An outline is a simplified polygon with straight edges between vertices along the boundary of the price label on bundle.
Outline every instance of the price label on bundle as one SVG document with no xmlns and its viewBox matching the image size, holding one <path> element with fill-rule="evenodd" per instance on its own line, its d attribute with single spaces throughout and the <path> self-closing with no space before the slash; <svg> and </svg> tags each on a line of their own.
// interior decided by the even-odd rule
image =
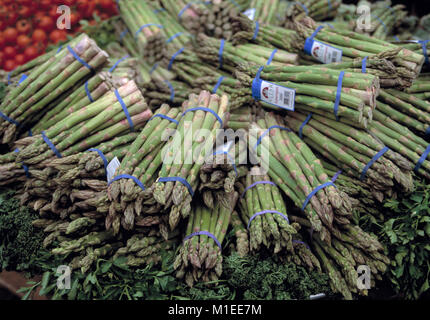
<svg viewBox="0 0 430 320">
<path fill-rule="evenodd" d="M 112 180 L 118 167 L 120 166 L 120 162 L 116 156 L 108 165 L 106 169 L 107 173 L 107 177 L 108 183 Z"/>
<path fill-rule="evenodd" d="M 342 61 L 342 50 L 331 46 L 321 42 L 314 40 L 313 39 L 312 44 L 312 45 L 307 48 L 305 46 L 305 51 L 319 61 L 325 64 L 333 63 Z"/>
<path fill-rule="evenodd" d="M 290 111 L 294 111 L 295 101 L 295 90 L 290 88 L 285 87 L 269 82 L 265 81 L 261 81 L 260 93 L 260 97 L 261 101 L 271 104 Z"/>
<path fill-rule="evenodd" d="M 253 21 L 255 18 L 256 9 L 254 8 L 250 8 L 252 9 L 249 9 L 243 12 L 244 16 L 245 14 L 249 19 Z"/>
</svg>

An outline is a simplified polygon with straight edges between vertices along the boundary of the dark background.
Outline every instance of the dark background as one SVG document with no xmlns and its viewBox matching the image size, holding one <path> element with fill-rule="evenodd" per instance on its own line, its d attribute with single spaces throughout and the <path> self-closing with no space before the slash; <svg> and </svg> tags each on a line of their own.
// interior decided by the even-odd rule
<svg viewBox="0 0 430 320">
<path fill-rule="evenodd" d="M 430 1 L 428 0 L 392 0 L 392 4 L 404 4 L 412 15 L 422 16 L 430 13 Z M 355 4 L 359 1 L 355 0 L 343 0 L 343 3 L 350 4 Z"/>
</svg>

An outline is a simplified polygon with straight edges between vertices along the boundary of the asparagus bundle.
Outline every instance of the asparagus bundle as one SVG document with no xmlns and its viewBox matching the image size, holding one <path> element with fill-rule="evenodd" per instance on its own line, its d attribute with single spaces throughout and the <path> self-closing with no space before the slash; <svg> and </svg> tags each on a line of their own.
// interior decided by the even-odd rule
<svg viewBox="0 0 430 320">
<path fill-rule="evenodd" d="M 117 90 L 94 102 L 78 110 L 70 110 L 71 114 L 51 127 L 40 135 L 33 137 L 33 142 L 18 153 L 16 161 L 21 162 L 29 166 L 43 166 L 45 162 L 49 162 L 50 158 L 56 155 L 57 157 L 68 156 L 87 149 L 104 141 L 111 139 L 112 137 L 130 129 L 142 127 L 145 122 L 152 116 L 152 112 L 148 108 L 144 99 L 134 81 L 130 81 Z"/>
<path fill-rule="evenodd" d="M 319 233 L 323 241 L 330 243 L 332 234 L 339 234 L 339 230 L 350 223 L 351 215 L 351 205 L 349 197 L 345 194 L 338 191 L 324 170 L 319 159 L 314 155 L 309 147 L 301 141 L 299 137 L 286 127 L 280 117 L 268 112 L 265 118 L 251 125 L 250 141 L 261 163 L 267 170 L 272 179 L 294 203 L 297 207 L 301 208 L 304 215 L 310 222 L 313 229 Z"/>
<path fill-rule="evenodd" d="M 282 5 L 283 1 L 279 0 L 271 0 L 267 1 L 251 0 L 249 7 L 255 10 L 254 17 L 253 21 L 254 19 L 260 23 L 270 25 L 276 25 L 274 26 L 280 25 L 281 21 L 277 15 L 279 13 L 280 9 L 286 7 Z"/>
<path fill-rule="evenodd" d="M 247 105 L 237 109 L 232 110 L 227 124 L 227 128 L 229 128 L 233 130 L 238 130 L 240 129 L 249 130 L 250 124 L 255 121 L 256 108 L 256 104 L 250 104 L 252 105 Z"/>
<path fill-rule="evenodd" d="M 166 38 L 163 30 L 164 26 L 159 22 L 161 21 L 151 8 L 149 4 L 144 1 L 131 0 L 129 1 L 125 1 L 119 2 L 119 7 L 122 18 L 126 24 L 131 36 L 134 37 L 134 41 L 137 41 L 139 55 L 143 57 L 147 62 L 152 63 L 160 60 L 162 56 L 162 52 L 157 49 L 165 44 Z"/>
<path fill-rule="evenodd" d="M 50 58 L 44 63 L 31 72 L 21 85 L 11 90 L 4 100 L 0 108 L 3 115 L 0 127 L 3 143 L 9 143 L 14 141 L 18 129 L 31 125 L 34 117 L 48 110 L 47 106 L 56 99 L 69 95 L 67 91 L 79 82 L 85 80 L 90 73 L 105 63 L 108 57 L 106 53 L 99 48 L 94 41 L 85 35 L 81 35 L 71 42 L 69 46 Z"/>
<path fill-rule="evenodd" d="M 424 63 L 424 56 L 385 41 L 354 32 L 346 30 L 324 27 L 326 28 L 318 28 L 318 30 L 312 39 L 315 45 L 315 40 L 331 46 L 342 51 L 342 61 L 349 61 L 355 58 L 365 58 L 366 56 L 379 55 L 379 57 L 384 58 L 392 62 L 396 68 L 396 72 L 401 76 L 404 82 L 404 87 L 409 87 L 418 76 Z M 309 38 L 314 34 L 318 26 L 311 18 L 304 18 L 303 20 L 294 22 L 294 27 L 296 37 L 293 44 L 298 52 L 303 51 L 306 43 L 310 42 Z M 318 52 L 312 49 L 312 55 L 320 56 Z M 319 47 L 314 45 L 313 47 Z"/>
<path fill-rule="evenodd" d="M 364 131 L 352 128 L 344 124 L 315 115 L 303 126 L 302 126 L 307 116 L 299 113 L 289 113 L 286 117 L 286 121 L 289 127 L 296 132 L 302 131 L 304 137 L 303 141 L 313 149 L 329 160 L 348 174 L 360 178 L 376 192 L 380 192 L 380 198 L 386 196 L 391 197 L 396 190 L 407 192 L 412 190 L 413 184 L 411 172 L 413 168 L 408 160 L 398 153 L 386 148 L 384 144 L 371 135 Z"/>
<path fill-rule="evenodd" d="M 239 216 L 239 214 L 235 211 L 233 211 L 231 217 L 231 221 L 232 231 L 234 234 L 236 239 L 236 243 L 234 247 L 234 251 L 238 253 L 240 257 L 245 257 L 249 252 L 249 241 L 248 232 L 246 229 L 246 227 Z"/>
<path fill-rule="evenodd" d="M 218 280 L 222 273 L 222 246 L 231 218 L 232 213 L 237 201 L 238 193 L 227 194 L 227 198 L 228 208 L 219 203 L 212 210 L 202 206 L 196 206 L 190 215 L 186 230 L 186 236 L 173 265 L 176 272 L 176 277 L 180 279 L 184 278 L 187 285 L 192 287 L 194 282 L 201 281 L 206 282 Z"/>
<path fill-rule="evenodd" d="M 268 81 L 295 91 L 294 98 L 295 105 L 294 108 L 299 110 L 318 113 L 330 118 L 335 118 L 357 126 L 365 128 L 372 119 L 377 97 L 379 90 L 379 79 L 373 75 L 354 72 L 343 72 L 342 89 L 340 93 L 340 99 L 338 99 L 338 85 L 341 71 L 325 68 L 297 66 L 278 67 L 274 66 L 265 66 L 260 72 L 257 66 L 249 64 L 241 64 L 238 71 L 236 73 L 236 77 L 242 81 L 245 87 L 248 87 L 248 91 L 253 90 L 252 94 L 254 97 L 254 86 L 261 82 L 261 87 L 263 84 L 261 80 Z M 270 104 L 262 101 L 262 105 L 266 107 L 280 109 Z M 290 101 L 293 99 L 285 94 L 284 100 Z M 260 79 L 252 79 L 258 73 Z M 336 103 L 338 100 L 338 107 L 336 110 Z"/>
<path fill-rule="evenodd" d="M 277 254 L 283 249 L 290 253 L 294 253 L 292 238 L 300 228 L 298 224 L 290 224 L 287 214 L 287 210 L 278 187 L 272 183 L 267 175 L 261 174 L 258 167 L 254 167 L 246 176 L 246 178 L 236 184 L 238 190 L 242 195 L 239 204 L 239 212 L 243 220 L 248 225 L 249 235 L 250 252 L 259 251 L 262 246 Z"/>
<path fill-rule="evenodd" d="M 172 105 L 177 106 L 182 105 L 183 102 L 187 100 L 189 94 L 192 90 L 190 86 L 186 83 L 182 81 L 172 80 L 161 80 L 154 78 L 142 85 L 142 89 L 150 107 L 152 109 L 164 103 L 168 103 Z"/>
<path fill-rule="evenodd" d="M 284 22 L 287 27 L 291 25 L 291 21 L 296 20 L 300 20 L 307 16 L 310 17 L 316 21 L 321 21 L 333 19 L 337 16 L 339 8 L 343 1 L 337 0 L 332 1 L 322 0 L 305 0 L 303 1 L 290 3 L 287 9 L 285 22 Z"/>
<path fill-rule="evenodd" d="M 191 94 L 188 101 L 184 102 L 183 107 L 184 112 L 178 125 L 176 133 L 168 147 L 167 151 L 163 157 L 163 164 L 158 177 L 157 181 L 153 187 L 153 197 L 157 202 L 163 206 L 163 211 L 169 212 L 169 221 L 170 229 L 174 231 L 180 220 L 181 216 L 184 218 L 188 217 L 191 209 L 190 205 L 195 191 L 197 191 L 200 180 L 199 175 L 200 169 L 213 147 L 218 133 L 218 129 L 223 129 L 228 117 L 229 107 L 229 101 L 227 96 L 212 95 L 206 91 L 202 91 L 199 95 Z"/>
<path fill-rule="evenodd" d="M 109 207 L 109 213 L 106 218 L 106 229 L 113 228 L 115 235 L 119 232 L 121 225 L 125 230 L 130 230 L 134 228 L 135 224 L 155 222 L 154 224 L 160 223 L 159 216 L 161 205 L 157 204 L 152 198 L 152 188 L 150 188 L 158 175 L 158 171 L 162 164 L 163 146 L 167 143 L 166 134 L 170 134 L 177 126 L 177 122 L 180 118 L 180 113 L 178 108 L 171 108 L 167 105 L 163 105 L 155 112 L 155 116 L 147 124 L 131 146 L 115 173 L 115 177 L 109 186 L 108 190 L 108 194 L 110 202 Z"/>
<path fill-rule="evenodd" d="M 298 55 L 290 53 L 280 49 L 275 51 L 272 49 L 262 46 L 254 44 L 247 44 L 235 46 L 226 41 L 212 38 L 200 33 L 197 38 L 197 43 L 196 52 L 201 59 L 213 65 L 230 73 L 234 73 L 238 65 L 245 62 L 249 62 L 258 65 L 263 65 L 270 64 L 279 67 L 298 64 Z M 220 52 L 222 45 L 223 49 L 221 53 Z"/>
</svg>

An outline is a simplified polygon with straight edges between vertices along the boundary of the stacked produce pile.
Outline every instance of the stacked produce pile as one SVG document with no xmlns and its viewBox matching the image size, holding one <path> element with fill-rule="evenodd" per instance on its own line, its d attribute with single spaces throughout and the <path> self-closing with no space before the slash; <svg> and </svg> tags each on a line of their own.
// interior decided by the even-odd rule
<svg viewBox="0 0 430 320">
<path fill-rule="evenodd" d="M 306 16 L 310 17 L 316 21 L 321 21 L 333 19 L 337 16 L 338 10 L 343 1 L 337 0 L 332 1 L 322 0 L 303 0 L 305 1 L 290 2 L 287 8 L 285 26 L 287 27 L 291 25 L 291 21 L 296 20 L 300 20 Z"/>
<path fill-rule="evenodd" d="M 16 135 L 21 128 L 28 128 L 36 118 L 48 110 L 53 106 L 56 99 L 66 96 L 70 94 L 69 90 L 78 84 L 82 83 L 87 79 L 89 75 L 100 67 L 106 62 L 108 55 L 98 47 L 94 41 L 83 34 L 72 41 L 70 45 L 63 49 L 36 68 L 31 72 L 21 85 L 10 91 L 0 107 L 2 114 L 1 130 L 2 143 L 11 143 L 16 139 Z"/>
</svg>

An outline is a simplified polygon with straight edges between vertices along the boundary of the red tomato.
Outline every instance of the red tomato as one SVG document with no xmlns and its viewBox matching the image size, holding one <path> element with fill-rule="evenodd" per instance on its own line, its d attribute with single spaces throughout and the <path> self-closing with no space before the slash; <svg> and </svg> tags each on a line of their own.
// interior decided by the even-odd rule
<svg viewBox="0 0 430 320">
<path fill-rule="evenodd" d="M 24 54 L 18 54 L 17 56 L 16 54 L 15 61 L 17 65 L 21 65 L 25 63 L 26 62 L 26 58 Z"/>
<path fill-rule="evenodd" d="M 4 54 L 1 50 L 0 52 L 0 69 L 2 67 L 4 60 Z"/>
<path fill-rule="evenodd" d="M 17 0 L 18 4 L 22 5 L 23 6 L 30 6 L 32 2 L 32 0 Z"/>
<path fill-rule="evenodd" d="M 56 10 L 56 6 L 54 6 L 52 2 L 50 1 L 52 0 L 40 0 L 39 3 L 40 9 L 43 9 L 40 11 L 47 11 L 51 9 L 52 9 L 53 5 L 55 8 L 55 12 Z"/>
<path fill-rule="evenodd" d="M 17 44 L 19 48 L 24 49 L 31 43 L 31 39 L 26 35 L 19 35 L 17 39 Z"/>
<path fill-rule="evenodd" d="M 70 7 L 76 4 L 74 3 L 77 1 L 73 0 L 62 0 L 61 3 L 62 4 L 66 5 Z"/>
<path fill-rule="evenodd" d="M 16 28 L 19 34 L 28 34 L 30 31 L 31 27 L 31 23 L 27 20 L 19 20 L 16 25 Z"/>
<path fill-rule="evenodd" d="M 30 46 L 25 49 L 24 54 L 26 58 L 27 61 L 29 61 L 35 58 L 39 55 L 39 50 L 34 46 Z"/>
<path fill-rule="evenodd" d="M 6 42 L 2 31 L 0 31 L 0 49 L 4 47 Z"/>
<path fill-rule="evenodd" d="M 11 71 L 15 69 L 16 68 L 16 64 L 14 60 L 13 60 L 10 59 L 5 61 L 3 67 L 5 71 Z"/>
<path fill-rule="evenodd" d="M 49 36 L 50 41 L 55 44 L 59 42 L 59 41 L 63 41 L 67 40 L 67 35 L 66 31 L 62 30 L 55 30 L 51 32 Z"/>
<path fill-rule="evenodd" d="M 9 43 L 14 44 L 16 41 L 16 37 L 17 39 L 18 34 L 17 30 L 14 28 L 9 27 L 3 32 L 3 36 L 4 36 L 6 42 Z"/>
<path fill-rule="evenodd" d="M 32 13 L 32 8 L 31 8 L 28 6 L 21 6 L 18 10 L 18 14 L 20 18 L 27 18 L 31 17 Z"/>
<path fill-rule="evenodd" d="M 8 26 L 13 25 L 15 24 L 18 19 L 18 15 L 15 10 L 12 6 L 9 6 L 7 10 L 9 11 L 7 13 L 3 20 L 5 21 Z"/>
<path fill-rule="evenodd" d="M 32 37 L 32 41 L 40 43 L 39 42 L 43 43 L 47 40 L 47 36 L 45 31 L 41 29 L 36 29 L 33 33 Z"/>
<path fill-rule="evenodd" d="M 53 19 L 49 16 L 44 16 L 38 20 L 38 27 L 48 33 L 51 31 L 55 28 L 55 23 Z"/>
<path fill-rule="evenodd" d="M 3 51 L 5 58 L 8 59 L 6 58 L 14 59 L 16 54 L 16 50 L 15 48 L 11 46 L 8 46 L 4 48 Z"/>
<path fill-rule="evenodd" d="M 74 26 L 81 20 L 80 14 L 77 12 L 72 12 L 71 15 L 71 25 Z"/>
</svg>

